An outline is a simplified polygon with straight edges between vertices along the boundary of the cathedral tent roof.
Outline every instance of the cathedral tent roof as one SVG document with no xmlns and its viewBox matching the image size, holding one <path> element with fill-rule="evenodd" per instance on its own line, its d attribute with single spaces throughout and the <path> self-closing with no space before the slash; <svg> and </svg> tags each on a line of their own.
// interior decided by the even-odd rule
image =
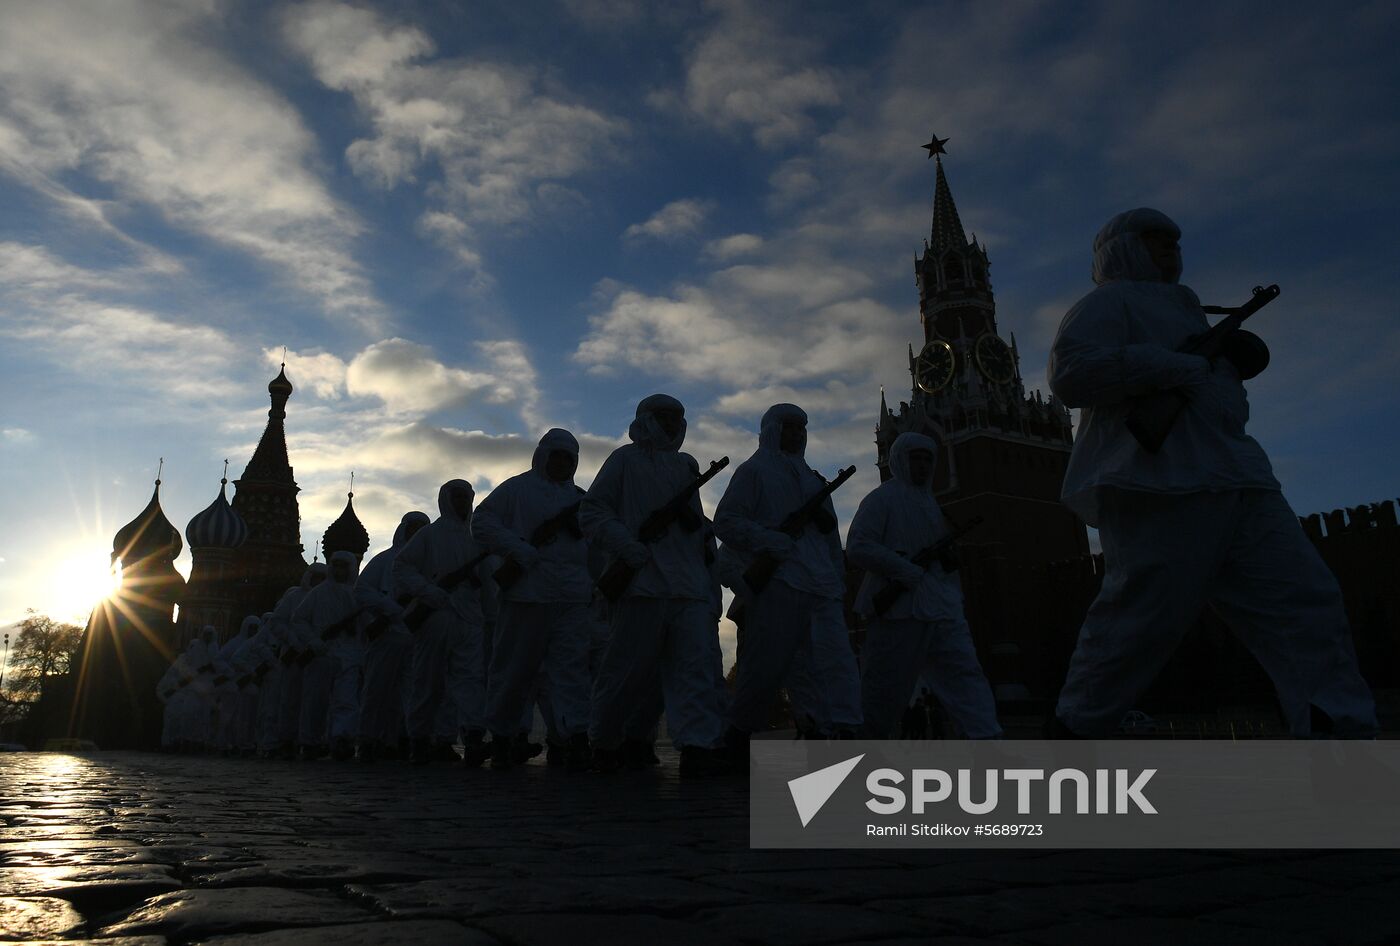
<svg viewBox="0 0 1400 946">
<path fill-rule="evenodd" d="M 268 388 L 271 399 L 268 424 L 238 483 L 246 480 L 294 485 L 293 472 L 289 461 L 286 444 L 284 422 L 286 415 L 286 404 L 294 387 L 286 377 L 284 366 L 276 378 L 269 383 Z"/>
</svg>

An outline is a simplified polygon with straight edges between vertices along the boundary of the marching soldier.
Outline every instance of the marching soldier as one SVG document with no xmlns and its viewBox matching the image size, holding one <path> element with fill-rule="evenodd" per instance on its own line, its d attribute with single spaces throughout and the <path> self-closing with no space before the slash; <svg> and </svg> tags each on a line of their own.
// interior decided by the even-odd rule
<svg viewBox="0 0 1400 946">
<path fill-rule="evenodd" d="M 679 450 L 687 433 L 683 405 L 673 397 L 659 393 L 641 400 L 629 430 L 630 443 L 616 449 L 604 463 L 579 508 L 581 530 L 612 562 L 600 585 L 613 589 L 612 632 L 594 687 L 589 735 L 597 769 L 610 772 L 621 765 L 620 747 L 638 710 L 650 705 L 659 679 L 672 742 L 681 749 L 681 775 L 708 775 L 719 769 L 713 753 L 723 734 L 722 708 L 715 683 L 721 660 L 711 575 L 706 559 L 707 537 L 698 489 L 703 479 L 695 459 Z M 643 535 L 643 526 L 668 509 L 657 535 Z M 631 579 L 609 584 L 612 573 Z"/>
<path fill-rule="evenodd" d="M 1085 619 L 1052 723 L 1060 736 L 1098 737 L 1110 734 L 1166 662 L 1205 604 L 1212 605 L 1261 663 L 1275 685 L 1288 727 L 1295 736 L 1308 736 L 1316 723 L 1338 735 L 1369 737 L 1377 731 L 1374 701 L 1357 668 L 1340 589 L 1285 501 L 1263 448 L 1244 432 L 1249 410 L 1242 382 L 1262 371 L 1269 358 L 1261 340 L 1245 331 L 1231 332 L 1217 360 L 1179 351 L 1188 339 L 1210 328 L 1196 294 L 1178 283 L 1182 269 L 1178 226 L 1162 213 L 1144 207 L 1115 216 L 1094 241 L 1093 277 L 1097 287 L 1068 311 L 1053 343 L 1049 366 L 1049 386 L 1065 405 L 1082 410 L 1063 490 L 1063 501 L 1100 535 L 1107 569 L 1100 593 Z M 1140 397 L 1164 391 L 1178 391 L 1188 402 L 1153 452 L 1137 441 L 1127 422 Z"/>
<path fill-rule="evenodd" d="M 726 739 L 732 761 L 747 770 L 747 744 L 751 733 L 765 728 L 772 703 L 780 686 L 796 673 L 809 673 L 821 695 L 821 714 L 835 735 L 853 737 L 861 722 L 859 678 L 844 619 L 844 558 L 834 509 L 826 482 L 806 464 L 807 414 L 794 404 L 777 404 L 762 416 L 758 450 L 736 470 L 716 510 L 715 531 L 725 548 L 738 554 L 746 566 L 743 577 L 746 630 L 743 658 L 738 661 L 732 724 Z"/>
<path fill-rule="evenodd" d="M 890 739 L 913 695 L 921 675 L 925 673 L 938 697 L 968 738 L 997 738 L 1003 733 L 997 721 L 993 694 L 977 658 L 965 616 L 957 571 L 943 567 L 952 548 L 922 563 L 921 551 L 936 549 L 949 532 L 932 490 L 937 448 L 932 438 L 906 431 L 897 438 L 888 452 L 892 478 L 863 498 L 848 531 L 847 552 L 852 562 L 868 571 L 856 601 L 856 611 L 870 621 L 862 654 L 862 702 L 865 738 Z"/>
</svg>

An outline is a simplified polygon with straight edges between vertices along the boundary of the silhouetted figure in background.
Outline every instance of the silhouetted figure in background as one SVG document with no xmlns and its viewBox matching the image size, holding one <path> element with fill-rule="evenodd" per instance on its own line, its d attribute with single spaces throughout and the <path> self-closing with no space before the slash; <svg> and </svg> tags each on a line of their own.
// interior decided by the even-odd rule
<svg viewBox="0 0 1400 946">
<path fill-rule="evenodd" d="M 303 598 L 326 579 L 328 572 L 326 564 L 313 561 L 303 574 L 301 582 L 284 593 L 273 610 L 274 638 L 277 642 L 279 658 L 274 687 L 269 695 L 277 706 L 269 712 L 268 720 L 271 730 L 266 740 L 270 746 L 268 754 L 291 759 L 296 754 L 301 708 L 303 666 L 301 662 L 303 644 L 292 625 L 292 616 Z"/>
<path fill-rule="evenodd" d="M 796 701 L 828 728 L 824 735 L 854 734 L 861 724 L 859 677 L 844 618 L 845 567 L 834 508 L 829 497 L 822 502 L 821 513 L 794 538 L 779 527 L 793 512 L 821 492 L 827 483 L 805 463 L 807 415 L 794 404 L 777 404 L 763 414 L 757 450 L 737 468 L 716 510 L 715 533 L 747 566 L 760 554 L 779 560 L 779 566 L 761 590 L 749 588 L 745 596 L 746 642 L 736 676 L 732 726 L 726 738 L 734 763 L 747 769 L 747 744 L 750 734 L 766 729 L 771 706 L 786 681 Z M 803 686 L 802 674 L 809 674 L 812 685 Z"/>
<path fill-rule="evenodd" d="M 438 494 L 439 517 L 412 537 L 395 558 L 393 569 L 395 588 L 413 597 L 416 605 L 431 608 L 432 613 L 416 632 L 407 715 L 407 730 L 411 741 L 413 762 L 426 763 L 431 757 L 456 758 L 448 746 L 460 734 L 479 745 L 485 726 L 485 677 L 482 654 L 485 619 L 480 586 L 488 579 L 489 565 L 484 561 L 474 566 L 472 578 L 459 581 L 449 592 L 438 583 L 478 559 L 482 550 L 469 533 L 475 491 L 467 481 L 456 479 L 443 484 Z"/>
<path fill-rule="evenodd" d="M 567 430 L 552 428 L 542 437 L 533 455 L 531 469 L 501 482 L 475 511 L 472 529 L 477 542 L 506 561 L 501 570 L 500 607 L 489 672 L 486 723 L 492 735 L 491 758 L 494 769 L 512 765 L 511 748 L 524 717 L 532 716 L 537 677 L 544 676 L 551 719 L 546 721 L 552 738 L 568 743 L 568 767 L 581 771 L 589 766 L 588 735 L 591 681 L 587 662 L 591 633 L 589 608 L 594 584 L 589 572 L 588 549 L 576 517 L 582 493 L 573 483 L 579 452 L 578 442 Z"/>
<path fill-rule="evenodd" d="M 328 562 L 329 577 L 308 593 L 297 606 L 291 621 L 294 635 L 299 639 L 303 660 L 309 655 L 303 674 L 303 688 L 298 730 L 298 741 L 304 758 L 317 758 L 330 752 L 338 760 L 348 759 L 353 752 L 353 738 L 358 710 L 358 674 L 361 658 L 355 621 L 360 609 L 353 590 L 358 571 L 358 557 L 350 551 L 335 551 Z"/>
<path fill-rule="evenodd" d="M 935 545 L 950 531 L 932 490 L 938 445 L 924 434 L 901 433 L 889 450 L 891 478 L 863 498 L 848 531 L 847 551 L 852 562 L 867 571 L 854 608 L 868 619 L 868 632 L 862 655 L 863 734 L 868 738 L 891 738 L 922 675 L 930 681 L 942 705 L 953 715 L 969 738 L 997 738 L 1001 733 L 992 692 L 978 660 L 964 613 L 962 592 L 957 570 L 946 570 L 938 559 L 923 567 L 911 560 L 922 551 Z M 904 589 L 881 614 L 874 605 L 877 593 L 893 581 Z"/>
<path fill-rule="evenodd" d="M 1336 734 L 1363 737 L 1377 732 L 1374 701 L 1357 668 L 1340 590 L 1283 497 L 1262 447 L 1244 432 L 1249 410 L 1241 378 L 1260 369 L 1260 343 L 1245 336 L 1215 362 L 1177 349 L 1209 326 L 1196 294 L 1178 283 L 1181 271 L 1178 227 L 1161 212 L 1143 208 L 1115 216 L 1094 239 L 1093 279 L 1099 287 L 1075 304 L 1064 318 L 1053 344 L 1049 366 L 1050 387 L 1065 404 L 1082 410 L 1063 490 L 1063 501 L 1100 535 L 1107 569 L 1100 593 L 1085 619 L 1055 714 L 1060 735 L 1108 737 L 1150 684 L 1206 604 L 1211 604 L 1259 661 L 1274 682 L 1287 724 L 1294 736 L 1310 735 L 1313 707 L 1324 713 Z M 1144 451 L 1124 424 L 1136 396 L 1179 388 L 1190 400 L 1157 454 Z"/>
<path fill-rule="evenodd" d="M 404 725 L 404 688 L 413 649 L 413 636 L 401 621 L 409 598 L 396 590 L 393 575 L 393 564 L 398 553 L 416 533 L 431 522 L 426 513 L 411 511 L 404 514 L 394 533 L 390 547 L 373 556 L 361 572 L 355 586 L 356 601 L 366 610 L 365 629 L 367 633 L 357 739 L 358 760 L 371 763 L 386 748 L 397 747 Z"/>
<path fill-rule="evenodd" d="M 246 700 L 245 691 L 238 685 L 240 654 L 251 642 L 260 622 L 256 616 L 247 616 L 240 624 L 238 631 L 221 649 L 218 660 L 219 672 L 217 682 L 218 723 L 217 746 L 221 752 L 234 753 L 243 748 L 241 727 L 246 717 L 242 710 Z"/>
</svg>

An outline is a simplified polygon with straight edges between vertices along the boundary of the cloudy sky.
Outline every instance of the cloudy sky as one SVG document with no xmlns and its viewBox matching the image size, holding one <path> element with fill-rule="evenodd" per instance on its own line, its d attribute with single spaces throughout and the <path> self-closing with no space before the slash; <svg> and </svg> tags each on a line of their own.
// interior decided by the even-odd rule
<svg viewBox="0 0 1400 946">
<path fill-rule="evenodd" d="M 1260 317 L 1274 366 L 1250 386 L 1253 426 L 1300 513 L 1397 496 L 1400 118 L 1395 4 L 1188 4 L 634 3 L 629 0 L 533 0 L 511 4 L 38 0 L 0 6 L 0 624 L 32 608 L 81 621 L 117 528 L 143 507 L 164 456 L 164 509 L 180 528 L 216 494 L 224 457 L 239 475 L 266 420 L 266 386 L 285 350 L 295 391 L 287 425 L 308 550 L 339 509 L 353 468 L 357 507 L 379 549 L 403 510 L 431 507 L 438 483 L 462 475 L 484 489 L 523 468 L 541 431 L 565 425 L 584 441 L 583 483 L 620 439 L 639 397 L 663 389 L 687 402 L 696 457 L 747 456 L 760 412 L 776 400 L 796 400 L 813 414 L 810 459 L 824 470 L 854 461 L 862 475 L 842 492 L 846 512 L 876 480 L 872 436 L 880 385 L 907 397 L 906 345 L 920 335 L 912 263 L 929 228 L 934 170 L 919 147 L 934 133 L 950 139 L 945 165 L 964 223 L 990 250 L 1002 334 L 1016 333 L 1027 386 L 1044 388 L 1045 348 L 1065 308 L 1088 289 L 1088 243 L 1107 216 L 1132 206 L 1158 206 L 1183 224 L 1187 282 L 1208 302 L 1238 304 L 1256 283 L 1280 282 L 1284 295 Z"/>
</svg>

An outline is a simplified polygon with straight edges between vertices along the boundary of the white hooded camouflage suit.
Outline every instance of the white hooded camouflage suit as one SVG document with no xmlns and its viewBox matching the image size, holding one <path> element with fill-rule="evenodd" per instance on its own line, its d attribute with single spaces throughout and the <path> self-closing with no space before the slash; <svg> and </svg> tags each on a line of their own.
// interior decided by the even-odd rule
<svg viewBox="0 0 1400 946">
<path fill-rule="evenodd" d="M 947 535 L 948 529 L 933 493 L 932 477 L 922 485 L 912 482 L 909 454 L 924 449 L 936 462 L 938 446 L 930 437 L 906 431 L 890 446 L 889 463 L 892 478 L 863 498 L 848 531 L 847 553 L 854 564 L 868 571 L 856 600 L 856 611 L 869 620 L 866 642 L 862 652 L 862 699 L 865 735 L 871 738 L 890 739 L 922 676 L 927 679 L 940 702 L 967 738 L 994 738 L 1001 735 L 992 692 L 978 660 L 965 617 L 958 573 L 945 571 L 938 562 L 924 570 L 909 559 Z M 881 616 L 874 615 L 874 594 L 893 580 L 908 589 Z"/>
<path fill-rule="evenodd" d="M 1209 327 L 1197 296 L 1158 270 L 1141 235 L 1148 230 L 1179 236 L 1179 227 L 1159 211 L 1143 208 L 1117 215 L 1094 240 L 1094 290 L 1070 308 L 1053 343 L 1048 372 L 1051 389 L 1067 406 L 1080 409 L 1080 422 L 1062 493 L 1066 504 L 1099 531 L 1107 568 L 1102 587 L 1085 620 L 1056 709 L 1061 723 L 1080 736 L 1110 735 L 1162 668 L 1205 605 L 1211 604 L 1272 677 L 1288 728 L 1296 737 L 1309 735 L 1316 709 L 1337 734 L 1367 736 L 1377 731 L 1373 697 L 1359 674 L 1339 588 L 1284 499 L 1262 447 L 1243 431 L 1249 413 L 1243 385 L 1231 361 L 1177 352 L 1188 337 Z M 1179 387 L 1191 399 L 1157 454 L 1144 452 L 1123 424 L 1135 396 Z"/>
</svg>

